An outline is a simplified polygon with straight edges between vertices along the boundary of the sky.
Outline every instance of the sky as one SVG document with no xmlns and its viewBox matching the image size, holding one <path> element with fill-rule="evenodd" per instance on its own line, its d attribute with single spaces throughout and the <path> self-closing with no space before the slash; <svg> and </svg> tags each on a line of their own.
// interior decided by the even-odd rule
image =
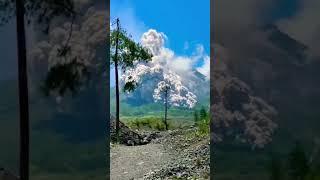
<svg viewBox="0 0 320 180">
<path fill-rule="evenodd" d="M 168 38 L 165 46 L 171 49 L 177 54 L 187 56 L 193 54 L 196 44 L 202 44 L 206 53 L 210 54 L 209 50 L 210 34 L 210 4 L 209 0 L 202 0 L 200 4 L 192 0 L 154 0 L 150 1 L 144 0 L 111 0 L 111 21 L 119 17 L 123 26 L 133 35 L 134 39 L 138 41 L 143 33 L 152 28 L 160 32 L 165 33 Z M 220 9 L 224 13 L 214 12 L 215 17 L 222 18 L 230 15 L 232 20 L 236 17 L 244 19 L 249 19 L 258 15 L 247 11 L 257 12 L 266 11 L 264 19 L 278 25 L 282 30 L 290 35 L 294 38 L 310 46 L 318 47 L 318 39 L 313 37 L 320 37 L 318 29 L 319 23 L 313 19 L 319 16 L 320 1 L 316 0 L 247 0 L 237 2 L 230 0 L 214 1 L 214 6 Z M 0 80 L 16 78 L 17 71 L 16 62 L 15 23 L 10 23 L 0 27 L 0 54 L 1 62 L 0 71 L 1 73 Z M 231 4 L 236 7 L 234 11 L 229 11 Z M 266 4 L 271 4 L 272 8 L 265 8 Z M 220 2 L 225 2 L 226 6 L 219 5 Z"/>
<path fill-rule="evenodd" d="M 111 0 L 110 12 L 111 22 L 118 18 L 120 19 L 121 26 L 126 29 L 128 33 L 132 35 L 133 39 L 137 42 L 139 42 L 142 35 L 150 29 L 154 29 L 158 32 L 164 33 L 166 37 L 164 46 L 173 51 L 176 56 L 189 57 L 193 55 L 200 44 L 206 54 L 210 56 L 210 0 L 205 0 L 201 3 L 197 3 L 192 0 L 177 0 L 173 1 L 165 0 L 155 0 L 151 1 L 143 0 Z M 204 65 L 204 60 L 200 60 L 194 63 L 194 68 L 200 67 Z M 111 70 L 111 86 L 114 86 L 114 72 Z"/>
</svg>

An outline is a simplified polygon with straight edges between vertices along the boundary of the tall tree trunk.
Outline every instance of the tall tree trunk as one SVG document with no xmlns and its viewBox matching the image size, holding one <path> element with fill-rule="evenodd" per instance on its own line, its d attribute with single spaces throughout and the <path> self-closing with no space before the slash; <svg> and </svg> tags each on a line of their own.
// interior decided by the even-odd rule
<svg viewBox="0 0 320 180">
<path fill-rule="evenodd" d="M 18 69 L 19 91 L 19 97 L 20 119 L 20 180 L 29 180 L 29 114 L 28 91 L 27 67 L 26 54 L 26 40 L 25 36 L 24 15 L 24 0 L 16 0 L 16 13 L 17 35 L 17 40 L 18 62 Z"/>
<path fill-rule="evenodd" d="M 120 112 L 119 114 L 120 108 L 120 104 L 119 90 L 118 73 L 118 46 L 119 24 L 119 19 L 117 19 L 117 30 L 116 41 L 115 58 L 115 77 L 116 93 L 116 132 L 117 142 L 119 142 L 119 133 L 120 129 L 119 125 L 120 117 L 119 119 Z"/>
<path fill-rule="evenodd" d="M 168 102 L 168 89 L 166 89 L 165 92 L 165 114 L 164 121 L 166 130 L 168 130 L 167 117 Z"/>
</svg>

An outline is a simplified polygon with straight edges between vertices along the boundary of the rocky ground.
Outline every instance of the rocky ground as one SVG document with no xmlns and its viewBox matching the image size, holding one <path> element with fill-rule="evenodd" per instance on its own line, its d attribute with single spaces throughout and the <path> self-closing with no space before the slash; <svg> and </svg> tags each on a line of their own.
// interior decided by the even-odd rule
<svg viewBox="0 0 320 180">
<path fill-rule="evenodd" d="M 210 160 L 209 159 L 210 155 L 209 144 L 209 136 L 204 136 L 196 135 L 196 129 L 192 127 L 189 128 L 157 132 L 134 132 L 140 135 L 138 137 L 145 141 L 142 146 L 137 144 L 133 146 L 124 139 L 121 140 L 122 144 L 111 144 L 111 179 L 145 179 L 149 180 L 158 179 L 209 179 Z M 128 140 L 140 142 L 138 140 L 133 140 L 131 136 Z M 130 131 L 130 129 L 126 129 L 126 131 Z M 120 136 L 123 138 L 126 136 Z"/>
<path fill-rule="evenodd" d="M 133 179 L 137 179 L 143 177 L 143 175 L 147 173 L 151 170 L 155 170 L 165 162 L 170 159 L 168 154 L 164 153 L 163 149 L 160 144 L 149 144 L 145 145 L 136 146 L 116 145 L 112 145 L 111 152 L 111 173 L 110 175 L 112 180 L 119 180 L 123 179 L 126 180 Z"/>
<path fill-rule="evenodd" d="M 196 128 L 191 128 L 187 129 L 180 129 L 166 132 L 162 132 L 162 136 L 160 138 L 152 140 L 152 143 L 158 143 L 163 145 L 165 153 L 167 153 L 170 155 L 171 159 L 155 170 L 151 171 L 144 175 L 143 179 L 149 179 L 147 180 L 156 179 L 209 179 L 210 171 L 210 152 L 209 137 L 203 136 L 196 136 Z"/>
</svg>

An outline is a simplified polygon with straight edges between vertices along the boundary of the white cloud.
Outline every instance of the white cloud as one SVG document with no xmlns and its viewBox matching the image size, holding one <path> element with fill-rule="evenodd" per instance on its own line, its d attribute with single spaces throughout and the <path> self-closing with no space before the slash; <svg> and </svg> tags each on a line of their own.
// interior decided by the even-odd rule
<svg viewBox="0 0 320 180">
<path fill-rule="evenodd" d="M 204 62 L 202 66 L 197 68 L 197 70 L 201 73 L 206 76 L 207 79 L 210 79 L 210 58 L 211 57 L 207 56 L 204 58 Z"/>
<path fill-rule="evenodd" d="M 182 56 L 174 58 L 173 58 L 171 62 L 169 62 L 170 65 L 172 69 L 176 72 L 181 73 L 190 71 L 192 68 L 192 66 L 193 64 L 191 59 L 187 57 L 180 57 Z"/>
<path fill-rule="evenodd" d="M 208 73 L 210 66 L 206 67 L 210 62 L 205 62 L 210 60 L 209 56 L 205 52 L 203 45 L 198 44 L 194 52 L 191 56 L 182 56 L 176 55 L 174 51 L 165 47 L 165 42 L 168 38 L 164 33 L 158 32 L 154 29 L 150 29 L 142 35 L 141 40 L 142 45 L 151 50 L 154 56 L 153 57 L 151 64 L 158 64 L 165 67 L 179 74 L 181 77 L 188 78 L 188 76 L 192 75 L 191 73 L 195 66 L 197 64 L 203 61 L 203 66 L 197 68 L 200 68 L 202 73 L 209 78 L 209 73 Z"/>
<path fill-rule="evenodd" d="M 111 8 L 111 21 L 115 19 L 115 18 L 119 18 L 122 26 L 128 32 L 132 35 L 133 40 L 140 42 L 151 50 L 154 56 L 151 63 L 158 63 L 162 65 L 162 66 L 166 66 L 174 71 L 179 73 L 182 77 L 190 75 L 190 72 L 194 69 L 196 64 L 201 64 L 198 62 L 206 62 L 205 57 L 208 56 L 204 51 L 204 47 L 200 44 L 196 46 L 196 48 L 191 56 L 184 56 L 176 55 L 173 50 L 165 47 L 165 45 L 169 40 L 167 36 L 164 33 L 156 31 L 155 29 L 149 29 L 137 16 L 134 10 L 128 2 L 120 5 L 114 4 Z M 184 46 L 184 50 L 190 50 L 191 45 L 187 41 L 183 44 Z M 204 70 L 200 73 L 205 72 Z"/>
<path fill-rule="evenodd" d="M 161 50 L 164 46 L 165 41 L 166 37 L 166 35 L 164 33 L 158 32 L 157 31 L 153 29 L 149 29 L 145 34 L 144 32 L 141 38 L 141 43 L 145 46 L 149 48 L 154 55 L 159 55 Z"/>
</svg>

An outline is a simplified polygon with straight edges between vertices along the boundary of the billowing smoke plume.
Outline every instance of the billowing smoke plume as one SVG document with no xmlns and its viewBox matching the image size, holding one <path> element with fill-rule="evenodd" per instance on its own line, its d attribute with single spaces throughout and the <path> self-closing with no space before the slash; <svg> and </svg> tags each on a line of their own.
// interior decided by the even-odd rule
<svg viewBox="0 0 320 180">
<path fill-rule="evenodd" d="M 134 82 L 138 84 L 143 84 L 147 82 L 152 89 L 153 97 L 154 101 L 160 101 L 164 100 L 163 93 L 163 87 L 170 87 L 168 98 L 170 104 L 174 106 L 182 106 L 191 108 L 197 103 L 196 96 L 189 89 L 185 84 L 188 76 L 194 75 L 191 73 L 194 63 L 198 60 L 204 57 L 203 48 L 202 46 L 197 46 L 199 47 L 196 54 L 192 57 L 187 57 L 175 56 L 174 52 L 169 49 L 164 47 L 166 36 L 165 34 L 157 32 L 156 30 L 151 29 L 142 35 L 141 42 L 143 46 L 147 48 L 152 52 L 153 56 L 152 61 L 148 63 L 143 63 L 137 64 L 135 68 L 130 69 L 126 71 L 126 73 L 122 75 L 122 80 L 125 82 Z M 184 79 L 180 78 L 184 76 Z"/>
<path fill-rule="evenodd" d="M 155 65 L 157 64 L 161 66 L 166 69 L 170 69 L 176 73 L 180 76 L 187 79 L 189 77 L 193 75 L 190 73 L 194 68 L 197 63 L 203 61 L 203 65 L 200 67 L 196 68 L 202 71 L 199 71 L 209 79 L 209 72 L 205 70 L 209 68 L 209 60 L 210 60 L 209 56 L 205 53 L 203 45 L 198 44 L 195 51 L 192 56 L 180 56 L 175 54 L 173 50 L 165 47 L 165 41 L 167 37 L 164 33 L 158 32 L 154 29 L 150 29 L 142 35 L 141 40 L 142 45 L 146 47 L 151 50 L 151 51 L 154 56 L 152 60 L 151 64 Z"/>
<path fill-rule="evenodd" d="M 276 109 L 261 98 L 254 95 L 253 91 L 250 86 L 238 78 L 233 76 L 225 63 L 229 57 L 228 56 L 227 51 L 223 46 L 215 45 L 216 60 L 214 65 L 212 78 L 215 82 L 211 84 L 211 90 L 213 97 L 211 105 L 212 127 L 211 135 L 215 142 L 230 140 L 249 144 L 253 147 L 263 148 L 264 146 L 272 141 L 272 137 L 278 126 L 275 120 L 278 113 Z"/>
<path fill-rule="evenodd" d="M 163 75 L 163 80 L 158 83 L 153 95 L 155 101 L 163 101 L 166 99 L 165 94 L 166 91 L 168 91 L 168 99 L 170 104 L 174 106 L 181 106 L 192 108 L 196 103 L 197 102 L 196 97 L 193 93 L 189 91 L 186 87 L 182 85 L 180 78 L 180 77 L 171 71 L 169 71 L 169 72 Z"/>
<path fill-rule="evenodd" d="M 190 92 L 188 88 L 182 85 L 181 78 L 175 73 L 169 70 L 164 71 L 164 68 L 159 65 L 156 65 L 152 67 L 143 64 L 139 64 L 136 68 L 128 70 L 125 74 L 122 75 L 122 79 L 126 82 L 134 82 L 139 84 L 144 83 L 151 78 L 153 82 L 152 86 L 153 88 L 153 95 L 154 101 L 159 102 L 163 102 L 165 99 L 164 94 L 165 88 L 169 87 L 168 88 L 168 103 L 173 106 L 180 106 L 192 108 L 197 103 L 196 96 L 191 92 Z"/>
</svg>

